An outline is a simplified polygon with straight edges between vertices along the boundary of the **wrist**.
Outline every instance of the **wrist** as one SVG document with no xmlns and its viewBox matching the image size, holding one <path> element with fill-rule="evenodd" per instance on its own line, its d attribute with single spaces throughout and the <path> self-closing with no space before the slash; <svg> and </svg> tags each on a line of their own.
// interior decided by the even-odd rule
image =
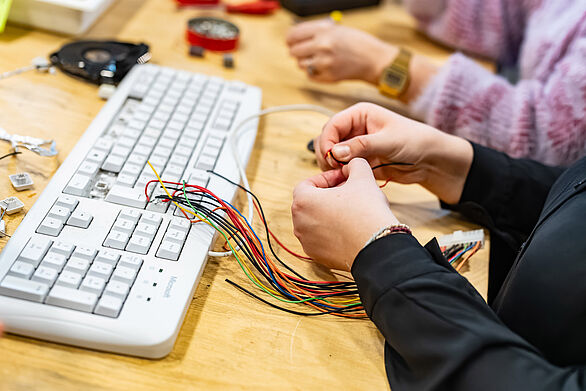
<svg viewBox="0 0 586 391">
<path fill-rule="evenodd" d="M 405 102 L 410 103 L 420 96 L 430 82 L 433 77 L 438 73 L 440 68 L 425 57 L 425 56 L 414 54 L 411 60 L 409 68 L 409 85 L 403 97 Z"/>
<path fill-rule="evenodd" d="M 421 183 L 424 187 L 433 193 L 441 200 L 449 204 L 455 204 L 459 202 L 463 191 L 472 162 L 474 153 L 472 145 L 466 140 L 462 138 L 438 132 L 438 137 L 430 148 L 425 164 L 428 169 L 425 181 Z"/>
<path fill-rule="evenodd" d="M 385 68 L 391 64 L 397 56 L 400 50 L 395 46 L 381 42 L 382 45 L 380 50 L 373 51 L 374 56 L 372 59 L 370 69 L 367 73 L 364 79 L 367 82 L 376 86 L 378 86 L 380 81 L 381 76 Z"/>
</svg>

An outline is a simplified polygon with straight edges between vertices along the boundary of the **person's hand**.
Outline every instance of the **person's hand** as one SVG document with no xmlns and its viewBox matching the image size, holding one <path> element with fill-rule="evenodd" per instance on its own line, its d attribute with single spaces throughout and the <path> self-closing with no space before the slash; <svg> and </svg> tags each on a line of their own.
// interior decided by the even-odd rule
<svg viewBox="0 0 586 391">
<path fill-rule="evenodd" d="M 314 142 L 318 164 L 323 171 L 338 168 L 342 165 L 329 155 L 328 150 L 338 161 L 347 162 L 356 157 L 361 157 L 367 160 L 372 167 L 382 164 L 393 163 L 411 163 L 412 165 L 389 166 L 373 169 L 377 179 L 390 179 L 399 183 L 418 183 L 437 195 L 440 199 L 448 203 L 458 203 L 473 159 L 473 150 L 471 144 L 464 139 L 446 134 L 429 126 L 404 117 L 376 105 L 367 103 L 360 103 L 333 116 L 324 127 L 322 133 Z"/>
<path fill-rule="evenodd" d="M 309 77 L 315 81 L 330 82 L 352 79 L 357 79 L 366 81 L 376 85 L 384 68 L 396 57 L 398 50 L 395 46 L 386 43 L 362 31 L 338 25 L 328 20 L 319 20 L 299 24 L 291 28 L 286 39 L 291 55 L 297 59 L 299 67 L 308 73 Z"/>
<path fill-rule="evenodd" d="M 376 231 L 384 227 L 399 223 L 389 207 L 387 199 L 377 185 L 370 166 L 364 159 L 356 158 L 341 169 L 327 171 L 301 182 L 295 189 L 293 195 L 292 214 L 295 234 L 307 254 L 319 263 L 331 268 L 349 271 L 357 254 Z"/>
</svg>

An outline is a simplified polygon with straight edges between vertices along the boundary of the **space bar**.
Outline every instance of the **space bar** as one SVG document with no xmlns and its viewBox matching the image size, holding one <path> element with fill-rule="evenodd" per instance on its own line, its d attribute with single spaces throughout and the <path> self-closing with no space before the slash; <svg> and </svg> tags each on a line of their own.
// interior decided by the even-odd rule
<svg viewBox="0 0 586 391">
<path fill-rule="evenodd" d="M 146 196 L 142 190 L 140 189 L 124 187 L 119 185 L 114 185 L 110 190 L 105 200 L 112 203 L 133 207 L 142 208 L 144 209 L 147 203 Z"/>
</svg>

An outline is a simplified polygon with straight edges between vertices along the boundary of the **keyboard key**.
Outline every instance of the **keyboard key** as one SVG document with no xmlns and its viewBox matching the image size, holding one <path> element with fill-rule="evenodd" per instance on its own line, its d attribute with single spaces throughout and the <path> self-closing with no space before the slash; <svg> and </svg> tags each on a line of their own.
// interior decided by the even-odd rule
<svg viewBox="0 0 586 391">
<path fill-rule="evenodd" d="M 93 261 L 97 254 L 97 250 L 96 250 L 92 248 L 79 247 L 78 245 L 74 251 L 72 257 L 76 257 L 80 258 L 85 259 L 91 262 Z"/>
<path fill-rule="evenodd" d="M 122 266 L 137 270 L 140 268 L 143 262 L 142 258 L 134 256 L 126 255 L 121 257 L 119 265 Z"/>
<path fill-rule="evenodd" d="M 181 230 L 169 229 L 165 234 L 163 241 L 167 241 L 174 242 L 182 246 L 185 241 L 187 235 L 186 232 L 185 232 Z"/>
<path fill-rule="evenodd" d="M 124 232 L 130 235 L 131 235 L 134 230 L 136 224 L 133 221 L 118 217 L 113 226 L 112 229 L 116 231 Z"/>
<path fill-rule="evenodd" d="M 80 258 L 78 258 L 74 256 L 69 260 L 65 266 L 64 270 L 67 271 L 75 273 L 84 276 L 89 268 L 91 262 L 86 259 Z"/>
<path fill-rule="evenodd" d="M 122 157 L 124 158 L 130 154 L 131 150 L 131 148 L 127 146 L 121 145 L 116 145 L 111 151 L 109 156 L 115 156 Z"/>
<path fill-rule="evenodd" d="M 180 252 L 182 247 L 176 243 L 168 241 L 162 241 L 162 242 L 156 254 L 157 257 L 170 260 L 176 261 L 179 257 Z"/>
<path fill-rule="evenodd" d="M 141 236 L 146 238 L 150 240 L 151 242 L 157 233 L 158 224 L 157 226 L 156 226 L 149 224 L 142 223 L 138 223 L 135 230 L 134 231 L 134 236 Z"/>
<path fill-rule="evenodd" d="M 130 175 L 137 177 L 140 173 L 142 169 L 143 166 L 129 162 L 126 162 L 121 172 L 121 174 L 125 174 Z"/>
<path fill-rule="evenodd" d="M 133 222 L 135 225 L 139 220 L 141 214 L 139 211 L 132 209 L 125 209 L 121 210 L 118 218 L 129 220 Z"/>
<path fill-rule="evenodd" d="M 123 187 L 132 187 L 136 181 L 137 177 L 136 175 L 122 173 L 118 175 L 117 180 L 117 184 Z"/>
<path fill-rule="evenodd" d="M 123 304 L 123 301 L 119 298 L 112 296 L 108 295 L 104 295 L 100 300 L 95 310 L 96 315 L 97 314 L 115 318 L 119 314 Z"/>
<path fill-rule="evenodd" d="M 193 150 L 193 149 L 182 145 L 178 145 L 175 149 L 174 153 L 178 155 L 184 156 L 189 158 L 192 156 Z"/>
<path fill-rule="evenodd" d="M 51 252 L 61 254 L 65 256 L 67 259 L 71 255 L 75 248 L 76 247 L 72 244 L 67 242 L 61 241 L 58 241 L 54 242 L 51 248 Z"/>
<path fill-rule="evenodd" d="M 131 236 L 127 233 L 118 231 L 111 231 L 108 235 L 104 243 L 104 246 L 121 250 L 125 249 L 126 246 Z"/>
<path fill-rule="evenodd" d="M 91 177 L 92 177 L 97 173 L 99 169 L 99 165 L 93 162 L 89 161 L 84 161 L 80 166 L 78 170 L 78 173 Z"/>
<path fill-rule="evenodd" d="M 125 158 L 120 156 L 110 154 L 103 164 L 102 167 L 103 170 L 112 172 L 117 173 L 121 170 L 125 162 Z"/>
<path fill-rule="evenodd" d="M 173 218 L 170 223 L 169 225 L 169 229 L 178 230 L 183 232 L 187 234 L 191 226 L 191 222 L 188 220 L 184 218 L 181 219 Z"/>
<path fill-rule="evenodd" d="M 57 219 L 50 217 L 46 217 L 41 223 L 37 229 L 37 232 L 43 234 L 51 236 L 55 236 L 55 237 L 59 235 L 63 227 L 63 222 Z"/>
<path fill-rule="evenodd" d="M 86 212 L 80 211 L 81 210 L 76 210 L 76 212 L 75 210 L 69 219 L 68 218 L 67 225 L 68 225 L 80 228 L 87 229 L 93 219 L 93 216 Z"/>
<path fill-rule="evenodd" d="M 65 223 L 69 217 L 69 216 L 71 212 L 68 208 L 56 205 L 54 205 L 50 210 L 48 214 L 48 217 L 54 218 L 61 221 L 63 223 Z"/>
<path fill-rule="evenodd" d="M 144 192 L 137 189 L 129 188 L 118 185 L 114 185 L 106 197 L 106 201 L 118 204 L 144 209 L 147 201 Z"/>
<path fill-rule="evenodd" d="M 120 266 L 118 266 L 112 275 L 111 280 L 116 281 L 122 282 L 127 284 L 130 285 L 133 283 L 137 273 L 134 269 L 126 267 Z"/>
<path fill-rule="evenodd" d="M 97 262 L 97 261 L 93 263 L 88 271 L 87 275 L 90 276 L 98 277 L 103 279 L 108 280 L 112 272 L 114 267 L 110 264 L 102 262 Z"/>
<path fill-rule="evenodd" d="M 88 154 L 86 157 L 86 161 L 95 163 L 99 166 L 103 163 L 106 158 L 107 154 L 103 151 L 98 149 L 92 149 Z"/>
<path fill-rule="evenodd" d="M 72 197 L 64 196 L 62 196 L 56 199 L 55 205 L 67 208 L 70 212 L 74 210 L 78 204 L 79 202 L 78 200 Z"/>
<path fill-rule="evenodd" d="M 92 276 L 87 276 L 83 281 L 79 289 L 82 291 L 94 293 L 99 296 L 104 289 L 106 282 L 104 279 L 98 277 Z"/>
<path fill-rule="evenodd" d="M 100 137 L 94 144 L 94 148 L 105 152 L 109 152 L 113 145 L 113 141 L 110 139 L 106 139 L 108 138 Z"/>
<path fill-rule="evenodd" d="M 77 288 L 80 284 L 82 279 L 81 275 L 75 272 L 71 271 L 63 271 L 59 276 L 56 282 L 56 286 L 57 285 L 73 288 Z"/>
<path fill-rule="evenodd" d="M 37 302 L 42 302 L 47 294 L 49 289 L 48 285 L 43 283 L 13 276 L 6 276 L 0 284 L 0 294 Z"/>
<path fill-rule="evenodd" d="M 45 267 L 49 267 L 55 269 L 58 273 L 62 270 L 67 261 L 67 259 L 65 255 L 55 252 L 52 248 L 48 253 L 43 259 L 40 265 Z"/>
<path fill-rule="evenodd" d="M 125 300 L 128 293 L 130 289 L 130 285 L 126 283 L 118 281 L 112 280 L 107 284 L 103 295 L 109 295 Z"/>
<path fill-rule="evenodd" d="M 153 156 L 159 156 L 168 159 L 169 157 L 172 153 L 172 149 L 170 148 L 159 146 L 157 146 L 153 151 Z"/>
<path fill-rule="evenodd" d="M 158 214 L 154 213 L 145 213 L 141 216 L 140 223 L 143 223 L 151 225 L 158 229 L 158 227 L 160 224 L 162 220 L 162 216 Z"/>
<path fill-rule="evenodd" d="M 96 304 L 98 297 L 95 293 L 83 291 L 67 287 L 56 285 L 50 292 L 45 303 L 52 305 L 63 307 L 86 312 L 92 312 Z"/>
<path fill-rule="evenodd" d="M 90 185 L 90 177 L 80 174 L 75 174 L 71 179 L 68 184 L 63 191 L 64 193 L 74 195 L 83 196 L 87 191 Z"/>
<path fill-rule="evenodd" d="M 100 250 L 98 254 L 95 259 L 95 263 L 104 263 L 112 266 L 116 266 L 117 263 L 120 257 L 121 256 L 117 253 L 112 251 L 106 250 Z"/>
<path fill-rule="evenodd" d="M 134 234 L 130 239 L 126 247 L 126 251 L 141 254 L 147 254 L 151 245 L 152 239 L 148 237 L 138 235 Z"/>
<path fill-rule="evenodd" d="M 21 278 L 28 279 L 31 277 L 35 270 L 34 266 L 29 263 L 24 262 L 20 261 L 15 261 L 8 273 L 10 275 Z"/>
<path fill-rule="evenodd" d="M 201 156 L 200 156 L 196 164 L 195 168 L 205 171 L 208 170 L 212 170 L 215 164 L 216 159 L 203 155 Z"/>
<path fill-rule="evenodd" d="M 49 249 L 52 243 L 49 239 L 33 237 L 29 241 L 20 254 L 17 259 L 21 261 L 30 263 L 36 268 L 39 264 Z"/>
<path fill-rule="evenodd" d="M 58 276 L 58 272 L 54 269 L 49 267 L 42 266 L 42 263 L 32 276 L 32 280 L 52 286 Z"/>
</svg>

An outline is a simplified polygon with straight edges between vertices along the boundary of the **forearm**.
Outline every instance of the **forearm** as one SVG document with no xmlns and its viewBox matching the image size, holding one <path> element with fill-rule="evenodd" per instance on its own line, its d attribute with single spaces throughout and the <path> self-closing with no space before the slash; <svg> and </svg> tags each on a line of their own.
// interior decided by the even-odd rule
<svg viewBox="0 0 586 391">
<path fill-rule="evenodd" d="M 586 87 L 586 80 L 583 76 L 583 64 L 586 57 L 586 46 L 576 45 L 575 51 L 567 54 L 552 70 L 547 79 L 525 79 L 514 86 L 503 78 L 493 74 L 465 56 L 455 54 L 430 82 L 423 93 L 410 107 L 413 114 L 428 124 L 441 130 L 506 153 L 511 156 L 529 158 L 553 165 L 569 165 L 582 156 L 586 150 L 584 146 L 586 121 L 586 96 L 574 93 Z"/>
<path fill-rule="evenodd" d="M 429 245 L 424 249 L 409 235 L 397 234 L 373 242 L 357 256 L 352 269 L 365 310 L 386 339 L 386 366 L 391 388 L 401 390 L 491 390 L 498 389 L 525 390 L 584 390 L 584 368 L 560 368 L 551 364 L 540 355 L 539 351 L 505 326 L 466 280 L 452 269 L 442 257 L 436 245 Z"/>
</svg>

